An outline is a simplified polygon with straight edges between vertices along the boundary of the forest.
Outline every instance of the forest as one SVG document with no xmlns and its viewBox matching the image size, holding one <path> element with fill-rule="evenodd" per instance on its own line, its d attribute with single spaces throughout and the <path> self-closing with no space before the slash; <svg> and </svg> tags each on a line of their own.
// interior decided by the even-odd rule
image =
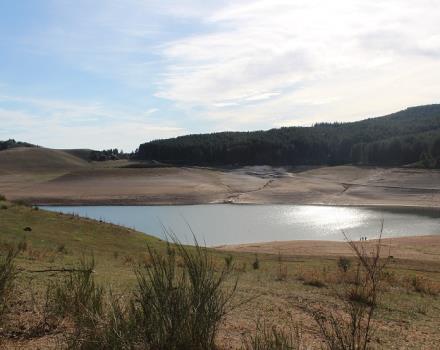
<svg viewBox="0 0 440 350">
<path fill-rule="evenodd" d="M 345 123 L 320 123 L 310 127 L 285 127 L 263 131 L 241 132 L 223 132 L 207 134 L 196 134 L 167 139 L 155 140 L 141 144 L 134 154 L 134 158 L 140 160 L 152 160 L 165 163 L 191 165 L 334 165 L 350 164 L 393 166 L 411 165 L 429 168 L 440 167 L 440 104 L 408 108 L 386 116 Z"/>
</svg>

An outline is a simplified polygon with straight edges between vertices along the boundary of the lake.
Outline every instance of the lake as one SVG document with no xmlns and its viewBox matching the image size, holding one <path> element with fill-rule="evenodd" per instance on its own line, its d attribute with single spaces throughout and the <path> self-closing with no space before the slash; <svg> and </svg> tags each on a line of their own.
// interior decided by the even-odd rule
<svg viewBox="0 0 440 350">
<path fill-rule="evenodd" d="M 213 204 L 208 205 L 142 206 L 44 206 L 43 209 L 59 212 L 75 214 L 124 226 L 165 239 L 164 231 L 173 232 L 183 243 L 192 243 L 193 232 L 199 242 L 211 246 L 231 244 L 291 240 L 344 240 L 342 230 L 353 240 L 357 240 L 362 236 L 373 238 L 377 237 L 383 219 L 384 225 L 383 237 L 393 237 L 415 235 L 440 234 L 440 210 L 419 208 L 384 208 L 295 205 L 247 205 Z"/>
</svg>

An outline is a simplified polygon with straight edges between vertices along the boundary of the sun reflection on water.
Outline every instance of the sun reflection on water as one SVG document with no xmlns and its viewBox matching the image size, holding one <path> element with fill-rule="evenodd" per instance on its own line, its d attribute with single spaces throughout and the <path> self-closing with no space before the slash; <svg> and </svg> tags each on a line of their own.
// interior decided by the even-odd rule
<svg viewBox="0 0 440 350">
<path fill-rule="evenodd" d="M 287 224 L 294 225 L 302 224 L 303 225 L 310 228 L 320 228 L 322 231 L 322 235 L 326 235 L 331 234 L 337 231 L 353 229 L 361 226 L 372 216 L 366 211 L 360 210 L 356 208 L 342 207 L 312 206 L 297 206 L 295 207 L 286 207 L 282 214 L 284 220 Z"/>
</svg>

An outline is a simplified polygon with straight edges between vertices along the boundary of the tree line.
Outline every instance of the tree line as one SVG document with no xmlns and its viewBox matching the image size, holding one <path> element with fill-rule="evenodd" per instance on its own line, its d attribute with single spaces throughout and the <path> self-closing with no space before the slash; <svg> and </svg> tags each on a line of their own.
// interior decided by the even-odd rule
<svg viewBox="0 0 440 350">
<path fill-rule="evenodd" d="M 10 139 L 5 141 L 0 141 L 0 151 L 9 149 L 13 148 L 22 147 L 36 147 L 36 146 L 29 143 L 24 142 L 16 141 L 14 139 Z"/>
<path fill-rule="evenodd" d="M 286 127 L 264 131 L 242 132 L 226 132 L 188 135 L 169 139 L 157 140 L 141 144 L 133 157 L 139 160 L 153 160 L 167 163 L 191 165 L 325 165 L 357 164 L 392 166 L 410 164 L 415 164 L 425 167 L 440 167 L 440 105 L 427 105 L 407 109 L 387 116 L 346 123 L 320 123 L 310 127 Z"/>
</svg>

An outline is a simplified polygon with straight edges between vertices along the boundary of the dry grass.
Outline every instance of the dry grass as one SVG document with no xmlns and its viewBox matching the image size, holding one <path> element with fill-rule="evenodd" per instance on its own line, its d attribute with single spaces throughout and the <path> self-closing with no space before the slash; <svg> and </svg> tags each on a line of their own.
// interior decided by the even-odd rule
<svg viewBox="0 0 440 350">
<path fill-rule="evenodd" d="M 133 270 L 138 266 L 151 266 L 151 260 L 146 252 L 147 242 L 160 250 L 165 248 L 162 242 L 120 227 L 66 215 L 60 215 L 7 203 L 10 208 L 0 212 L 0 251 L 2 255 L 11 243 L 18 244 L 25 238 L 26 248 L 22 250 L 16 260 L 18 273 L 15 291 L 10 302 L 11 311 L 5 315 L 8 324 L 0 333 L 6 349 L 30 349 L 41 348 L 56 349 L 58 344 L 64 340 L 61 334 L 71 331 L 73 326 L 70 321 L 55 322 L 46 307 L 46 280 L 60 280 L 64 272 L 31 272 L 62 267 L 73 267 L 81 254 L 93 252 L 96 263 L 94 276 L 97 284 L 110 288 L 118 301 L 128 295 L 136 285 L 136 277 Z M 308 313 L 303 310 L 304 305 L 316 305 L 330 310 L 341 309 L 344 305 L 335 296 L 335 291 L 344 291 L 344 283 L 354 286 L 356 279 L 356 264 L 354 260 L 346 273 L 338 265 L 339 254 L 333 257 L 306 256 L 278 254 L 271 255 L 259 253 L 259 268 L 255 270 L 251 266 L 255 259 L 255 254 L 220 252 L 213 252 L 213 270 L 219 272 L 229 258 L 232 272 L 240 275 L 239 284 L 232 304 L 239 306 L 233 309 L 222 324 L 215 341 L 223 349 L 240 349 L 243 345 L 243 338 L 263 337 L 270 343 L 272 326 L 276 326 L 277 331 L 290 335 L 296 324 L 301 324 L 301 343 L 311 349 L 320 349 L 323 342 L 315 335 L 319 330 Z M 375 316 L 376 331 L 370 342 L 378 348 L 411 349 L 415 348 L 434 349 L 439 342 L 438 325 L 440 321 L 440 299 L 438 293 L 440 282 L 440 261 L 427 261 L 404 259 L 395 254 L 383 273 L 384 292 L 379 301 Z M 264 318 L 266 326 L 266 335 L 256 333 L 255 321 Z M 326 284 L 321 289 L 314 286 L 313 280 Z M 32 232 L 23 232 L 25 226 L 32 226 Z M 233 281 L 226 282 L 226 288 L 233 288 Z M 414 250 L 419 249 L 415 240 L 411 242 Z M 60 252 L 59 247 L 64 244 L 66 252 Z M 176 261 L 177 265 L 182 266 L 182 261 Z"/>
</svg>

